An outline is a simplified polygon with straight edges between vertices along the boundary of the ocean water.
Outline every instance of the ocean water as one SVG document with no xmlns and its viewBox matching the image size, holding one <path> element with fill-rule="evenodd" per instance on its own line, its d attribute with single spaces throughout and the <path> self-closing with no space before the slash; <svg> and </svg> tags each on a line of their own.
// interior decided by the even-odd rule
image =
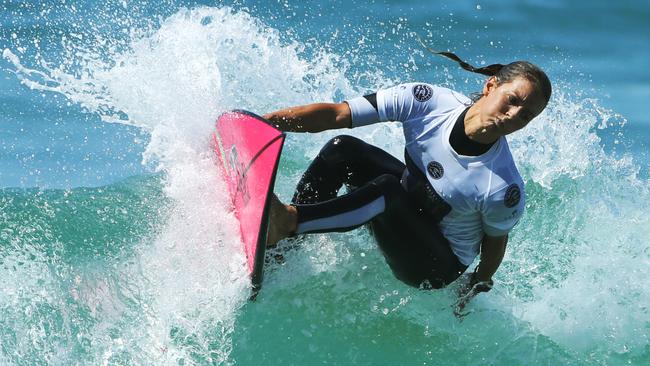
<svg viewBox="0 0 650 366">
<path fill-rule="evenodd" d="M 0 349 L 0 365 L 627 365 L 650 365 L 650 285 L 649 163 L 650 121 L 644 107 L 650 95 L 649 3 L 634 1 L 481 1 L 438 3 L 419 1 L 112 1 L 5 1 L 0 1 Z M 429 293 L 407 287 L 393 277 L 367 231 L 311 236 L 285 254 L 286 262 L 268 264 L 264 288 L 255 302 L 247 301 L 250 289 L 234 217 L 229 208 L 224 185 L 215 168 L 209 141 L 215 118 L 227 109 L 242 108 L 259 113 L 315 101 L 338 101 L 397 83 L 420 79 L 468 93 L 479 90 L 484 80 L 421 48 L 416 34 L 435 49 L 452 50 L 476 65 L 527 59 L 546 69 L 554 84 L 554 95 L 545 113 L 508 139 L 529 194 L 526 214 L 514 231 L 493 291 L 475 298 L 462 321 L 453 316 L 454 288 Z M 287 201 L 302 171 L 324 142 L 341 131 L 288 136 L 275 191 Z M 397 124 L 384 124 L 347 131 L 402 157 L 402 136 Z"/>
</svg>

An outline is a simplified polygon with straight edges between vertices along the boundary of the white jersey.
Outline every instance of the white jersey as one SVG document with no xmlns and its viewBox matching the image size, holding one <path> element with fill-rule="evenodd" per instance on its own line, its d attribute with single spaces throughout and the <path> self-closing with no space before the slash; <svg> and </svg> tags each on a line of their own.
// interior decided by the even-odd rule
<svg viewBox="0 0 650 366">
<path fill-rule="evenodd" d="M 461 156 L 449 145 L 450 134 L 459 116 L 471 102 L 467 97 L 449 89 L 421 83 L 407 83 L 376 92 L 377 110 L 364 96 L 347 101 L 352 113 L 352 126 L 356 127 L 384 121 L 397 121 L 402 122 L 407 152 L 412 160 L 425 175 L 432 186 L 451 207 L 451 211 L 439 222 L 440 229 L 462 264 L 470 265 L 479 252 L 483 235 L 498 236 L 507 234 L 516 224 L 524 212 L 525 198 L 523 182 L 511 155 L 506 139 L 502 137 L 486 152 L 479 156 Z"/>
</svg>

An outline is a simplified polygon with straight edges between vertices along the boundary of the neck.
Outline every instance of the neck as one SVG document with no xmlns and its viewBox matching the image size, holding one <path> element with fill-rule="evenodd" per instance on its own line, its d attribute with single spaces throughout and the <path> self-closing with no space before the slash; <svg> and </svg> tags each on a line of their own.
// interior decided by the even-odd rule
<svg viewBox="0 0 650 366">
<path fill-rule="evenodd" d="M 470 107 L 465 116 L 464 123 L 465 134 L 467 135 L 470 140 L 483 144 L 492 144 L 498 140 L 499 136 L 487 130 L 480 118 L 480 113 L 483 102 L 483 98 L 481 98 Z"/>
</svg>

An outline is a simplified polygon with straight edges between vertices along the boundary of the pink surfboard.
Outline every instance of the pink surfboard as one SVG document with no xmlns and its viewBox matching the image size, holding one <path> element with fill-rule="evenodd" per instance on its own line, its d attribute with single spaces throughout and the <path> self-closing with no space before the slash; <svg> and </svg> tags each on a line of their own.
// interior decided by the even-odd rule
<svg viewBox="0 0 650 366">
<path fill-rule="evenodd" d="M 260 116 L 240 109 L 223 113 L 216 121 L 216 131 L 214 135 L 214 147 L 220 169 L 227 184 L 235 213 L 239 221 L 244 249 L 246 255 L 254 293 L 260 290 L 262 282 L 268 220 L 268 208 L 270 196 L 273 190 L 276 173 L 284 141 L 285 135 Z"/>
</svg>

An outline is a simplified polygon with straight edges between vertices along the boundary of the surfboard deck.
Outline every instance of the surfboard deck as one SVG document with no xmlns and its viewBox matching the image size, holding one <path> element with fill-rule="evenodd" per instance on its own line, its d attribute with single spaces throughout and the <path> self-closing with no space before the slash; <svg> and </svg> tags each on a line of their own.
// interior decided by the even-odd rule
<svg viewBox="0 0 650 366">
<path fill-rule="evenodd" d="M 234 110 L 223 113 L 216 121 L 216 130 L 214 134 L 214 146 L 219 168 L 226 182 L 234 211 L 239 223 L 241 237 L 247 260 L 247 265 L 253 288 L 252 299 L 262 287 L 270 198 L 273 191 L 279 160 L 286 135 L 262 117 L 244 110 Z"/>
</svg>

